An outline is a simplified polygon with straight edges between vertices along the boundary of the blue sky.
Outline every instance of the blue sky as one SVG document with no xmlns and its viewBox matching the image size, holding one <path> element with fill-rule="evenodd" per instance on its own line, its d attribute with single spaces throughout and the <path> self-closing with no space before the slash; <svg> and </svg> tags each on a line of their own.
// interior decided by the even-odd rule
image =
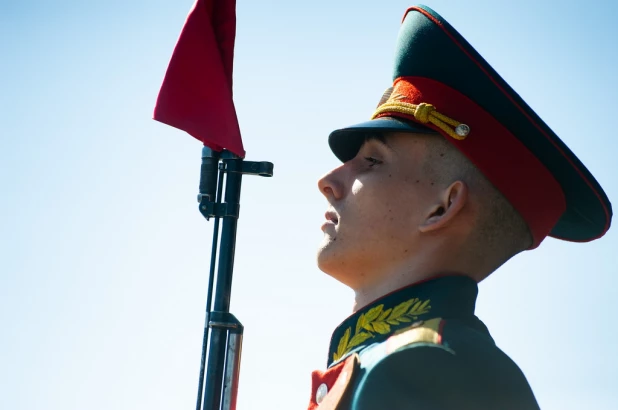
<svg viewBox="0 0 618 410">
<path fill-rule="evenodd" d="M 153 105 L 174 45 L 191 3 L 167 0 L 90 2 L 34 1 L 0 2 L 0 182 L 3 193 L 0 197 L 0 320 L 4 327 L 0 341 L 0 408 L 15 410 L 38 408 L 71 410 L 192 408 L 195 399 L 212 226 L 201 218 L 195 203 L 201 144 L 184 133 L 151 120 Z M 248 159 L 275 162 L 275 178 L 246 178 L 243 185 L 232 309 L 246 327 L 238 409 L 304 408 L 310 396 L 310 372 L 324 366 L 331 331 L 350 313 L 353 294 L 315 268 L 315 253 L 326 203 L 316 189 L 317 178 L 337 164 L 325 141 L 330 130 L 367 119 L 390 79 L 393 50 L 401 16 L 410 3 L 402 1 L 238 1 L 238 28 L 235 67 L 235 100 Z M 499 344 L 523 369 L 543 409 L 613 408 L 617 400 L 618 355 L 615 351 L 616 231 L 612 229 L 603 239 L 583 245 L 547 239 L 539 249 L 518 256 L 481 284 L 477 312 Z M 612 199 L 618 198 L 616 120 L 618 5 L 608 1 L 525 1 L 514 2 L 441 0 L 427 3 L 458 29 L 587 165 Z"/>
</svg>

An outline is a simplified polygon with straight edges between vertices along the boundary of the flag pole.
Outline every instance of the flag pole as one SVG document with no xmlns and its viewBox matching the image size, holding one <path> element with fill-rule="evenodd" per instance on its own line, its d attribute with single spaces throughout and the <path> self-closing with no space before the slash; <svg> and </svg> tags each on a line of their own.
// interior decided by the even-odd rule
<svg viewBox="0 0 618 410">
<path fill-rule="evenodd" d="M 215 216 L 212 241 L 210 269 L 208 281 L 208 288 L 205 317 L 204 332 L 203 336 L 198 387 L 198 394 L 196 406 L 196 410 L 201 410 L 206 358 L 209 336 L 209 323 L 212 304 L 214 279 L 216 270 L 216 260 L 219 240 L 220 222 L 220 218 Z M 201 203 L 203 196 L 207 196 L 210 201 L 215 200 L 215 204 L 220 204 L 224 178 L 223 172 L 218 169 L 220 153 L 205 146 L 202 150 L 202 160 L 200 182 L 198 198 L 198 203 Z"/>
<path fill-rule="evenodd" d="M 265 176 L 273 176 L 273 164 L 269 162 L 257 162 L 247 161 L 226 150 L 219 152 L 203 147 L 199 200 L 199 210 L 206 219 L 215 218 L 208 294 L 198 390 L 196 410 L 235 410 L 236 404 L 242 346 L 243 326 L 229 310 L 230 306 L 237 227 L 239 212 L 242 174 Z M 215 265 L 217 250 L 219 251 L 218 263 L 215 282 Z M 219 219 L 222 219 L 220 241 L 219 238 Z"/>
<path fill-rule="evenodd" d="M 156 120 L 183 130 L 203 143 L 201 173 L 198 198 L 200 212 L 206 219 L 215 218 L 204 328 L 196 410 L 233 410 L 236 406 L 243 325 L 229 312 L 242 175 L 273 176 L 273 163 L 244 161 L 245 152 L 232 96 L 233 59 L 236 30 L 236 0 L 195 0 L 176 45 L 157 98 L 154 114 Z"/>
</svg>

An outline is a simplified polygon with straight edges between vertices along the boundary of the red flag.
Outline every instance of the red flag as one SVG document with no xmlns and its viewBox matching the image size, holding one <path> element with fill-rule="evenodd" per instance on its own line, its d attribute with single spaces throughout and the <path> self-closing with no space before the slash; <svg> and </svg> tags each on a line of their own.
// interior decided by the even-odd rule
<svg viewBox="0 0 618 410">
<path fill-rule="evenodd" d="M 233 55 L 236 29 L 235 0 L 197 0 L 188 16 L 175 48 L 158 96 L 154 112 L 154 119 L 185 131 L 214 150 L 218 151 L 226 149 L 241 157 L 245 156 L 238 122 L 232 96 Z"/>
</svg>

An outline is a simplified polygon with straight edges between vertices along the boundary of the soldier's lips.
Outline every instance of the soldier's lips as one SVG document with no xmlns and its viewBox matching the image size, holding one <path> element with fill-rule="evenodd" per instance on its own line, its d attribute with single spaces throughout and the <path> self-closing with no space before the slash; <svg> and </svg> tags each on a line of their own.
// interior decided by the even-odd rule
<svg viewBox="0 0 618 410">
<path fill-rule="evenodd" d="M 325 219 L 328 221 L 334 222 L 336 225 L 338 222 L 338 218 L 337 214 L 333 211 L 327 211 L 325 214 Z"/>
<path fill-rule="evenodd" d="M 326 232 L 326 230 L 331 228 L 333 229 L 335 228 L 337 224 L 335 222 L 327 220 L 322 224 L 321 229 L 324 232 Z"/>
<path fill-rule="evenodd" d="M 329 211 L 328 210 L 325 214 L 326 221 L 323 224 L 321 228 L 324 232 L 327 228 L 331 227 L 335 227 L 338 223 L 338 218 L 335 212 Z"/>
</svg>

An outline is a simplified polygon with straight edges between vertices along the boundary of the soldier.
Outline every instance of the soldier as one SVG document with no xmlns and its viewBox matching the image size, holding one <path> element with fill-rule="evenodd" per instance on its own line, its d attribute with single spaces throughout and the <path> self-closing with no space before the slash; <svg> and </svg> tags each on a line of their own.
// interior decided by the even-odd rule
<svg viewBox="0 0 618 410">
<path fill-rule="evenodd" d="M 405 409 L 539 409 L 531 389 L 517 365 L 496 346 L 484 324 L 474 314 L 477 284 L 516 254 L 537 247 L 546 236 L 577 242 L 596 240 L 608 230 L 612 215 L 611 206 L 601 187 L 571 151 L 490 66 L 442 17 L 426 6 L 416 6 L 406 11 L 397 42 L 393 86 L 386 91 L 371 121 L 334 131 L 329 138 L 330 148 L 343 164 L 320 179 L 318 188 L 328 201 L 323 241 L 317 254 L 320 269 L 356 291 L 354 314 L 343 321 L 332 335 L 326 371 L 314 371 L 309 409 L 395 410 Z"/>
</svg>

